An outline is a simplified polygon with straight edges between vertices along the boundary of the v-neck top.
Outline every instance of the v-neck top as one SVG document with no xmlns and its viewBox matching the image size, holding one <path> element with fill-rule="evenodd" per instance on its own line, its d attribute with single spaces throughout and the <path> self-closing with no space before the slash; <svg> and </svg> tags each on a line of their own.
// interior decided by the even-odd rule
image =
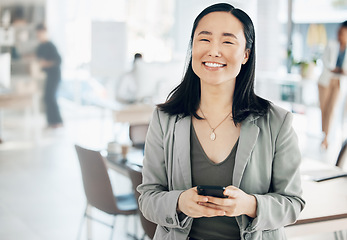
<svg viewBox="0 0 347 240">
<path fill-rule="evenodd" d="M 191 140 L 190 144 L 191 150 L 191 162 L 192 182 L 193 186 L 202 185 L 207 185 L 228 186 L 232 184 L 232 180 L 236 153 L 239 139 L 235 144 L 229 155 L 227 156 L 225 160 L 219 163 L 215 163 L 209 159 L 202 147 L 197 136 L 192 123 L 191 128 Z M 219 239 L 240 240 L 240 231 L 237 223 L 235 217 L 219 216 L 221 217 L 209 217 L 195 218 L 189 235 L 190 237 L 198 239 Z"/>
</svg>

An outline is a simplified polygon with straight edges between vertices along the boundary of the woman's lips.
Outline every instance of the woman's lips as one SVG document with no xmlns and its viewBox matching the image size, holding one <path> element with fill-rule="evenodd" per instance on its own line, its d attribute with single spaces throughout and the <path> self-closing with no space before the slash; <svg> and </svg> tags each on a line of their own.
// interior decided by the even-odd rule
<svg viewBox="0 0 347 240">
<path fill-rule="evenodd" d="M 203 64 L 207 69 L 212 70 L 217 70 L 226 66 L 226 64 L 219 63 L 215 62 L 203 62 Z"/>
</svg>

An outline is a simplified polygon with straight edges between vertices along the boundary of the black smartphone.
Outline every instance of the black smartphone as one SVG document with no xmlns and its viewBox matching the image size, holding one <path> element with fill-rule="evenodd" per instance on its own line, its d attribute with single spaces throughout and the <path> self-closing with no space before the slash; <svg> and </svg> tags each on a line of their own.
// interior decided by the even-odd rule
<svg viewBox="0 0 347 240">
<path fill-rule="evenodd" d="M 210 196 L 222 198 L 226 198 L 229 196 L 225 196 L 223 193 L 225 189 L 225 187 L 219 186 L 200 185 L 199 185 L 197 187 L 197 191 L 199 195 Z"/>
</svg>

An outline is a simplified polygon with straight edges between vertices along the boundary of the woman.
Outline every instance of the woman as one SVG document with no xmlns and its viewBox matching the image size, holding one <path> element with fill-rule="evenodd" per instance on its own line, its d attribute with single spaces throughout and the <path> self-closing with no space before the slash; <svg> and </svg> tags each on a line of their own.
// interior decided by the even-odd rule
<svg viewBox="0 0 347 240">
<path fill-rule="evenodd" d="M 215 4 L 202 11 L 197 17 L 194 23 L 191 38 L 191 54 L 185 75 L 180 85 L 172 91 L 166 103 L 159 105 L 153 116 L 147 136 L 143 172 L 143 183 L 137 188 L 140 193 L 139 206 L 144 216 L 158 225 L 154 239 L 176 239 L 285 239 L 283 226 L 295 222 L 304 205 L 301 195 L 301 186 L 299 173 L 300 155 L 296 136 L 291 126 L 292 115 L 254 94 L 255 43 L 254 29 L 251 19 L 243 11 L 228 4 Z M 220 198 L 198 195 L 196 185 L 217 185 L 226 187 L 224 194 L 229 198 Z"/>
<path fill-rule="evenodd" d="M 326 48 L 323 56 L 323 60 L 324 68 L 318 82 L 319 96 L 321 112 L 322 120 L 322 130 L 325 135 L 321 145 L 324 149 L 328 148 L 328 140 L 330 125 L 333 113 L 339 93 L 340 89 L 340 78 L 347 74 L 347 56 L 346 52 L 347 40 L 347 20 L 340 25 L 338 32 L 338 41 L 333 41 L 328 44 Z"/>
</svg>

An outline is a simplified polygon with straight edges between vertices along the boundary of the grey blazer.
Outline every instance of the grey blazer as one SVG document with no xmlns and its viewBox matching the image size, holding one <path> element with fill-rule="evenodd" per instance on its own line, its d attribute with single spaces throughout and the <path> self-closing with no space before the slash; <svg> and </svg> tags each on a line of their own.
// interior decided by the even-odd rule
<svg viewBox="0 0 347 240">
<path fill-rule="evenodd" d="M 242 122 L 233 175 L 233 180 L 232 184 L 249 194 L 253 194 L 257 200 L 257 217 L 253 219 L 245 215 L 237 216 L 236 219 L 239 226 L 242 240 L 253 240 L 257 239 L 276 240 L 286 239 L 283 227 L 296 221 L 305 203 L 301 196 L 302 192 L 299 168 L 301 157 L 298 145 L 297 137 L 291 125 L 292 121 L 292 114 L 272 104 L 267 115 L 260 117 L 255 117 L 251 115 Z M 156 108 L 147 135 L 143 171 L 143 183 L 137 188 L 141 195 L 139 199 L 139 207 L 145 217 L 158 225 L 154 239 L 161 240 L 184 240 L 188 238 L 193 219 L 182 214 L 178 214 L 176 210 L 179 196 L 183 191 L 192 187 L 190 153 L 190 137 L 191 117 L 178 115 L 171 116 L 161 111 Z"/>
</svg>

